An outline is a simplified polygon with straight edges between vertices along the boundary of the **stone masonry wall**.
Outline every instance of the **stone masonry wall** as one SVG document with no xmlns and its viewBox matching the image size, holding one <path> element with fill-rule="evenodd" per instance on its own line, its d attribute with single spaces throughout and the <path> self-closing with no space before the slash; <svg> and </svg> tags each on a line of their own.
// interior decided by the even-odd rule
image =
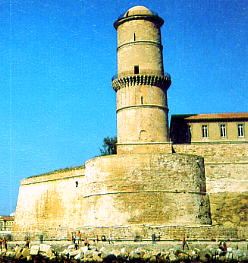
<svg viewBox="0 0 248 263">
<path fill-rule="evenodd" d="M 83 199 L 84 183 L 84 166 L 67 169 L 61 171 L 57 171 L 47 174 L 28 178 L 22 181 L 20 186 L 17 206 L 16 211 L 14 231 L 16 232 L 20 231 L 26 233 L 39 231 L 40 233 L 48 229 L 65 228 L 71 227 L 71 224 L 82 226 L 80 219 L 83 215 L 83 203 L 80 201 Z"/>
<path fill-rule="evenodd" d="M 209 211 L 209 201 L 206 193 L 204 171 L 202 158 L 190 155 L 170 154 L 131 154 L 127 155 L 121 155 L 100 157 L 86 161 L 85 180 L 85 200 L 87 204 L 85 214 L 85 226 L 109 226 L 137 224 L 139 223 L 148 224 L 162 224 L 191 225 L 210 224 Z"/>
<path fill-rule="evenodd" d="M 202 159 L 196 156 L 176 154 L 128 154 L 100 157 L 89 160 L 86 164 L 86 171 L 83 166 L 67 169 L 25 179 L 21 183 L 18 200 L 14 231 L 21 234 L 32 233 L 38 235 L 42 232 L 52 237 L 64 238 L 73 231 L 80 229 L 90 233 L 104 233 L 111 230 L 114 234 L 119 229 L 119 233 L 131 237 L 136 233 L 140 222 L 146 225 L 145 229 L 149 229 L 149 225 L 156 227 L 166 224 L 164 231 L 168 238 L 178 236 L 172 232 L 180 226 L 172 227 L 176 224 L 191 225 L 187 229 L 193 233 L 201 233 L 202 238 L 210 233 L 214 236 L 224 235 L 242 238 L 248 235 L 244 230 L 247 225 L 247 203 L 248 199 L 247 186 L 248 171 L 247 166 L 247 144 L 197 144 L 193 145 L 172 145 L 175 152 L 198 154 L 204 156 L 207 186 L 204 182 L 204 172 Z M 204 193 L 206 189 L 210 196 L 211 214 L 214 227 L 206 228 L 198 228 L 200 224 L 209 223 L 207 217 L 208 197 Z M 216 225 L 223 225 L 223 229 Z M 196 176 L 200 171 L 200 177 Z M 183 230 L 186 226 L 181 226 Z"/>
<path fill-rule="evenodd" d="M 229 226 L 248 226 L 248 210 L 247 206 L 248 196 L 248 143 L 194 143 L 186 145 L 173 145 L 174 152 L 183 153 L 196 154 L 204 157 L 206 176 L 207 191 L 210 197 L 211 213 L 213 224 L 217 224 Z"/>
</svg>

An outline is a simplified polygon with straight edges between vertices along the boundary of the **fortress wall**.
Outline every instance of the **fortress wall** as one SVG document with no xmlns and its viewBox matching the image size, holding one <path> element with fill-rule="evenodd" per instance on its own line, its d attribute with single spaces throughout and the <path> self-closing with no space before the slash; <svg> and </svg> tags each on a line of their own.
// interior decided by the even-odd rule
<svg viewBox="0 0 248 263">
<path fill-rule="evenodd" d="M 79 226 L 83 224 L 82 217 L 83 205 L 82 198 L 83 200 L 84 180 L 84 167 L 77 167 L 72 169 L 57 171 L 53 173 L 28 178 L 22 181 L 20 186 L 15 221 L 14 232 L 18 232 L 20 231 L 28 233 L 38 231 L 47 231 L 51 228 L 52 229 L 67 227 L 69 227 L 74 224 Z"/>
<path fill-rule="evenodd" d="M 107 238 L 111 232 L 111 234 L 114 240 L 132 240 L 136 239 L 141 240 L 151 240 L 151 236 L 154 232 L 156 236 L 160 235 L 162 240 L 182 240 L 184 236 L 192 240 L 221 240 L 246 239 L 248 235 L 247 228 L 243 227 L 237 227 L 209 226 L 181 226 L 147 225 L 131 225 L 124 227 L 125 226 L 109 227 L 86 227 L 82 229 L 82 232 L 89 237 L 96 238 L 97 234 L 99 238 L 104 234 Z"/>
<path fill-rule="evenodd" d="M 204 157 L 204 160 L 206 172 L 207 192 L 209 193 L 228 192 L 244 192 L 248 191 L 248 143 L 237 144 L 233 143 L 225 144 L 227 143 L 197 143 L 199 144 L 179 145 L 173 145 L 174 152 L 181 153 L 195 154 Z"/>
<path fill-rule="evenodd" d="M 197 155 L 202 156 L 205 158 L 205 162 L 208 162 L 221 160 L 223 161 L 234 157 L 236 162 L 237 161 L 241 161 L 239 162 L 246 160 L 247 162 L 248 154 L 248 142 L 235 143 L 233 142 L 225 143 L 217 142 L 219 143 L 203 142 L 202 143 L 198 142 L 200 143 L 182 144 L 173 144 L 173 148 L 176 152 L 180 153 L 193 154 Z"/>
<path fill-rule="evenodd" d="M 209 224 L 211 221 L 209 217 L 209 204 L 208 197 L 205 193 L 205 181 L 203 163 L 202 158 L 190 155 L 168 154 L 132 154 L 128 155 L 117 155 L 100 157 L 86 161 L 85 180 L 85 203 L 86 201 L 85 222 L 86 226 L 106 226 L 127 225 L 140 223 L 149 224 L 167 224 L 190 225 Z"/>
<path fill-rule="evenodd" d="M 118 154 L 122 154 L 139 153 L 145 153 L 149 152 L 154 153 L 172 153 L 172 149 L 171 144 L 172 143 L 166 142 L 162 143 L 129 143 L 121 144 L 117 143 L 117 150 Z"/>
<path fill-rule="evenodd" d="M 195 144 L 193 143 L 189 145 L 173 145 L 173 148 L 176 152 L 181 153 L 197 154 L 204 157 L 206 176 L 207 191 L 210 197 L 211 211 L 213 224 L 218 224 L 230 226 L 239 225 L 243 226 L 248 225 L 248 210 L 247 206 L 248 196 L 248 143 L 239 143 L 199 143 Z"/>
</svg>

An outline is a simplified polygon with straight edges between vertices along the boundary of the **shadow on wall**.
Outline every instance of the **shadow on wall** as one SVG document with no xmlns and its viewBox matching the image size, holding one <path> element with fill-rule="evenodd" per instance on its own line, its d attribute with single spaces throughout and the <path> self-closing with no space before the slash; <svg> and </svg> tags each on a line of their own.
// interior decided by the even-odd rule
<svg viewBox="0 0 248 263">
<path fill-rule="evenodd" d="M 191 114 L 185 115 L 187 114 L 183 115 L 174 115 L 171 117 L 170 130 L 170 135 L 171 141 L 175 144 L 190 144 L 191 142 L 191 133 L 190 128 L 185 120 L 185 118 L 196 115 L 198 114 Z"/>
</svg>

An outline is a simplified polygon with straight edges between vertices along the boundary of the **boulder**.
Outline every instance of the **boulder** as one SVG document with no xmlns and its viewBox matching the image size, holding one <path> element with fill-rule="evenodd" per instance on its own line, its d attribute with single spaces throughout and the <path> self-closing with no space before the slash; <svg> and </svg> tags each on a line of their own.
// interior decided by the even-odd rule
<svg viewBox="0 0 248 263">
<path fill-rule="evenodd" d="M 129 258 L 132 259 L 139 259 L 140 257 L 140 253 L 138 253 L 135 251 L 131 251 L 129 255 Z"/>
<path fill-rule="evenodd" d="M 82 247 L 80 249 L 81 252 L 86 253 L 88 251 L 88 247 L 86 246 Z"/>
<path fill-rule="evenodd" d="M 157 257 L 154 255 L 153 255 L 149 258 L 149 262 L 153 263 L 157 262 Z"/>
<path fill-rule="evenodd" d="M 66 255 L 68 255 L 70 251 L 71 250 L 66 249 L 62 251 L 61 254 Z"/>
<path fill-rule="evenodd" d="M 7 258 L 8 257 L 14 258 L 15 256 L 15 252 L 13 251 L 7 251 L 6 254 Z"/>
<path fill-rule="evenodd" d="M 56 258 L 55 257 L 55 253 L 54 255 L 53 251 L 52 248 L 48 249 L 45 256 L 49 258 L 50 259 Z"/>
<path fill-rule="evenodd" d="M 27 256 L 26 260 L 29 261 L 33 260 L 32 259 L 32 256 L 30 255 L 28 256 Z"/>
<path fill-rule="evenodd" d="M 38 245 L 33 245 L 32 247 L 31 245 L 30 254 L 31 255 L 38 255 L 39 254 L 40 246 Z"/>
<path fill-rule="evenodd" d="M 79 254 L 81 254 L 81 251 L 79 250 L 71 250 L 69 253 L 69 254 L 70 257 L 74 257 Z"/>
<path fill-rule="evenodd" d="M 86 252 L 85 250 L 84 257 L 85 258 L 93 258 L 93 251 L 91 250 L 87 250 Z"/>
<path fill-rule="evenodd" d="M 83 258 L 83 253 L 81 252 L 76 255 L 74 257 L 75 260 L 79 260 L 79 259 Z"/>
<path fill-rule="evenodd" d="M 233 259 L 238 260 L 239 260 L 243 259 L 244 255 L 243 251 L 239 249 L 235 250 L 233 250 Z"/>
<path fill-rule="evenodd" d="M 96 251 L 93 251 L 92 256 L 93 261 L 101 262 L 104 260 L 99 256 L 102 254 Z"/>
<path fill-rule="evenodd" d="M 69 245 L 68 248 L 69 250 L 74 249 L 75 249 L 75 245 L 73 244 L 71 245 Z"/>
<path fill-rule="evenodd" d="M 15 250 L 16 254 L 15 252 L 15 258 L 19 259 L 22 255 L 22 252 L 23 248 L 18 246 L 14 248 L 16 249 Z"/>
<path fill-rule="evenodd" d="M 39 247 L 41 252 L 45 252 L 46 254 L 50 249 L 51 251 L 51 246 L 47 244 L 40 244 L 40 246 Z"/>
<path fill-rule="evenodd" d="M 14 249 L 16 253 L 21 251 L 22 249 L 23 248 L 18 245 L 16 245 Z"/>
<path fill-rule="evenodd" d="M 23 248 L 22 252 L 21 253 L 24 258 L 28 258 L 26 257 L 30 256 L 30 249 L 26 248 Z"/>
</svg>

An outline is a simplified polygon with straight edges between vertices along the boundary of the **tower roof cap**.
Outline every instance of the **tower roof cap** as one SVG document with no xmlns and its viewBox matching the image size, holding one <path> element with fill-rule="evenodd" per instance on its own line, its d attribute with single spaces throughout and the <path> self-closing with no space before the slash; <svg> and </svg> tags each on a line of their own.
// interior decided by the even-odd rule
<svg viewBox="0 0 248 263">
<path fill-rule="evenodd" d="M 143 6 L 135 6 L 129 9 L 128 10 L 124 15 L 123 17 L 126 17 L 136 15 L 153 15 L 153 13 L 147 8 Z"/>
<path fill-rule="evenodd" d="M 117 21 L 115 21 L 114 26 L 117 29 L 119 25 L 123 24 L 125 22 L 132 20 L 146 20 L 151 21 L 157 25 L 158 27 L 162 26 L 164 22 L 162 18 L 159 17 L 157 13 L 153 12 L 147 8 L 143 6 L 134 6 L 129 9 L 123 14 L 119 17 Z"/>
</svg>

